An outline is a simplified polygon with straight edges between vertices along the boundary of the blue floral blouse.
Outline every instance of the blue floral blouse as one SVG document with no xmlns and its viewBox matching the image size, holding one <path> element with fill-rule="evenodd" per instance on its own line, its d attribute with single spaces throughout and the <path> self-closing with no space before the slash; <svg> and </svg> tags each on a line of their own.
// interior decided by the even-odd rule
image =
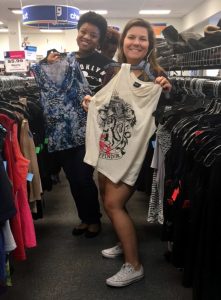
<svg viewBox="0 0 221 300">
<path fill-rule="evenodd" d="M 52 64 L 44 63 L 37 64 L 32 67 L 36 82 L 40 89 L 40 99 L 43 109 L 46 121 L 46 131 L 48 139 L 48 148 L 49 152 L 58 151 L 75 147 L 85 144 L 86 113 L 81 106 L 81 102 L 85 95 L 91 94 L 88 84 L 76 60 L 74 53 L 70 53 L 64 58 Z"/>
</svg>

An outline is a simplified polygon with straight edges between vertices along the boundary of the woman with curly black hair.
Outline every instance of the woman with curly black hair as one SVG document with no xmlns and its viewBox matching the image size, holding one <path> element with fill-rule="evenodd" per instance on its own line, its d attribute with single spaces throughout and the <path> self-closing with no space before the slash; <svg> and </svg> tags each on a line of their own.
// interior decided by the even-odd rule
<svg viewBox="0 0 221 300">
<path fill-rule="evenodd" d="M 85 236 L 89 238 L 97 236 L 99 234 L 101 227 L 100 220 L 101 216 L 98 198 L 98 193 L 96 185 L 93 179 L 93 174 L 94 168 L 83 162 L 83 160 L 85 153 L 85 145 L 80 145 L 80 146 L 60 151 L 55 152 L 55 158 L 62 167 L 68 179 L 73 197 L 75 201 L 81 223 L 74 228 L 72 232 L 73 235 L 78 235 L 85 234 Z M 81 16 L 78 23 L 77 28 L 78 29 L 77 42 L 79 49 L 74 55 L 79 63 L 81 69 L 89 84 L 89 86 L 93 94 L 99 90 L 102 86 L 102 82 L 106 72 L 104 67 L 112 61 L 97 51 L 102 43 L 105 37 L 107 29 L 107 22 L 102 16 L 94 12 L 89 11 Z M 48 54 L 46 61 L 48 63 L 53 63 L 58 61 L 62 58 L 59 52 L 54 51 Z"/>
</svg>

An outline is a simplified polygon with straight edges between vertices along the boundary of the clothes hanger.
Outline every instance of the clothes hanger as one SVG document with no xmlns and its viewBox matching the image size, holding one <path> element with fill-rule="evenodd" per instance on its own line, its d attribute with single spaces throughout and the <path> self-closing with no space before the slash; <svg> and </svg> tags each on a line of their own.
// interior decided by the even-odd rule
<svg viewBox="0 0 221 300">
<path fill-rule="evenodd" d="M 211 167 L 216 161 L 216 160 L 221 158 L 221 142 L 220 140 L 220 144 L 212 149 L 207 155 L 204 159 L 204 161 L 203 162 L 206 167 Z"/>
<path fill-rule="evenodd" d="M 12 113 L 16 111 L 17 112 L 21 113 L 25 118 L 30 119 L 30 116 L 23 105 L 23 107 L 20 106 L 20 104 L 22 105 L 21 103 L 17 102 L 16 101 L 13 105 L 12 102 L 0 101 L 0 108 L 4 108 L 7 109 L 7 110 L 12 112 Z"/>
<path fill-rule="evenodd" d="M 202 130 L 198 130 L 200 129 L 197 127 L 188 139 L 185 145 L 186 150 L 195 151 L 197 146 L 199 148 L 201 144 L 202 144 L 208 140 L 213 136 L 216 134 L 213 129 L 210 128 Z"/>
<path fill-rule="evenodd" d="M 10 103 L 9 102 L 0 100 L 0 107 L 5 108 L 12 111 L 14 110 L 14 106 Z"/>
<path fill-rule="evenodd" d="M 5 108 L 1 107 L 0 108 L 0 114 L 5 114 L 6 115 L 11 119 L 17 122 L 19 122 L 19 120 L 17 116 L 11 111 Z"/>
<path fill-rule="evenodd" d="M 204 159 L 207 155 L 217 144 L 217 135 L 212 136 L 208 135 L 210 136 L 205 136 L 201 141 L 201 145 L 198 150 L 194 155 L 194 159 L 199 162 L 203 161 Z"/>
</svg>

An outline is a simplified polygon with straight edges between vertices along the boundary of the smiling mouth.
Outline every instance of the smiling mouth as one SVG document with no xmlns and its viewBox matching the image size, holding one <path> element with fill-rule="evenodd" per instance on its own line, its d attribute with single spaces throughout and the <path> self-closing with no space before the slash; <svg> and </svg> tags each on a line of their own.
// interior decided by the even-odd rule
<svg viewBox="0 0 221 300">
<path fill-rule="evenodd" d="M 81 41 L 81 44 L 85 45 L 89 45 L 89 42 L 83 41 Z"/>
<path fill-rule="evenodd" d="M 141 49 L 129 49 L 130 51 L 135 52 L 141 52 Z"/>
</svg>

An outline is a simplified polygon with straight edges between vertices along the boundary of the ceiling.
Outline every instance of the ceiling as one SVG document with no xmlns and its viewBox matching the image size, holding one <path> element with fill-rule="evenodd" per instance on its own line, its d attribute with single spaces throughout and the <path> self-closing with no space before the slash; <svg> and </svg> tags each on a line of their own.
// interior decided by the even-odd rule
<svg viewBox="0 0 221 300">
<path fill-rule="evenodd" d="M 16 15 L 12 14 L 8 8 L 21 8 L 21 2 L 22 6 L 31 5 L 41 4 L 56 5 L 69 5 L 74 6 L 82 10 L 89 9 L 93 10 L 100 9 L 104 9 L 108 10 L 108 15 L 104 16 L 108 19 L 119 18 L 132 18 L 138 16 L 138 11 L 142 9 L 171 9 L 171 14 L 164 17 L 173 18 L 181 18 L 190 12 L 201 3 L 205 0 L 184 0 L 186 1 L 175 0 L 112 0 L 48 0 L 0 0 L 0 19 L 6 27 L 9 21 L 12 21 L 17 19 L 21 19 L 21 16 Z M 159 18 L 161 17 L 156 15 L 155 18 Z M 151 18 L 148 15 L 147 18 Z"/>
</svg>

